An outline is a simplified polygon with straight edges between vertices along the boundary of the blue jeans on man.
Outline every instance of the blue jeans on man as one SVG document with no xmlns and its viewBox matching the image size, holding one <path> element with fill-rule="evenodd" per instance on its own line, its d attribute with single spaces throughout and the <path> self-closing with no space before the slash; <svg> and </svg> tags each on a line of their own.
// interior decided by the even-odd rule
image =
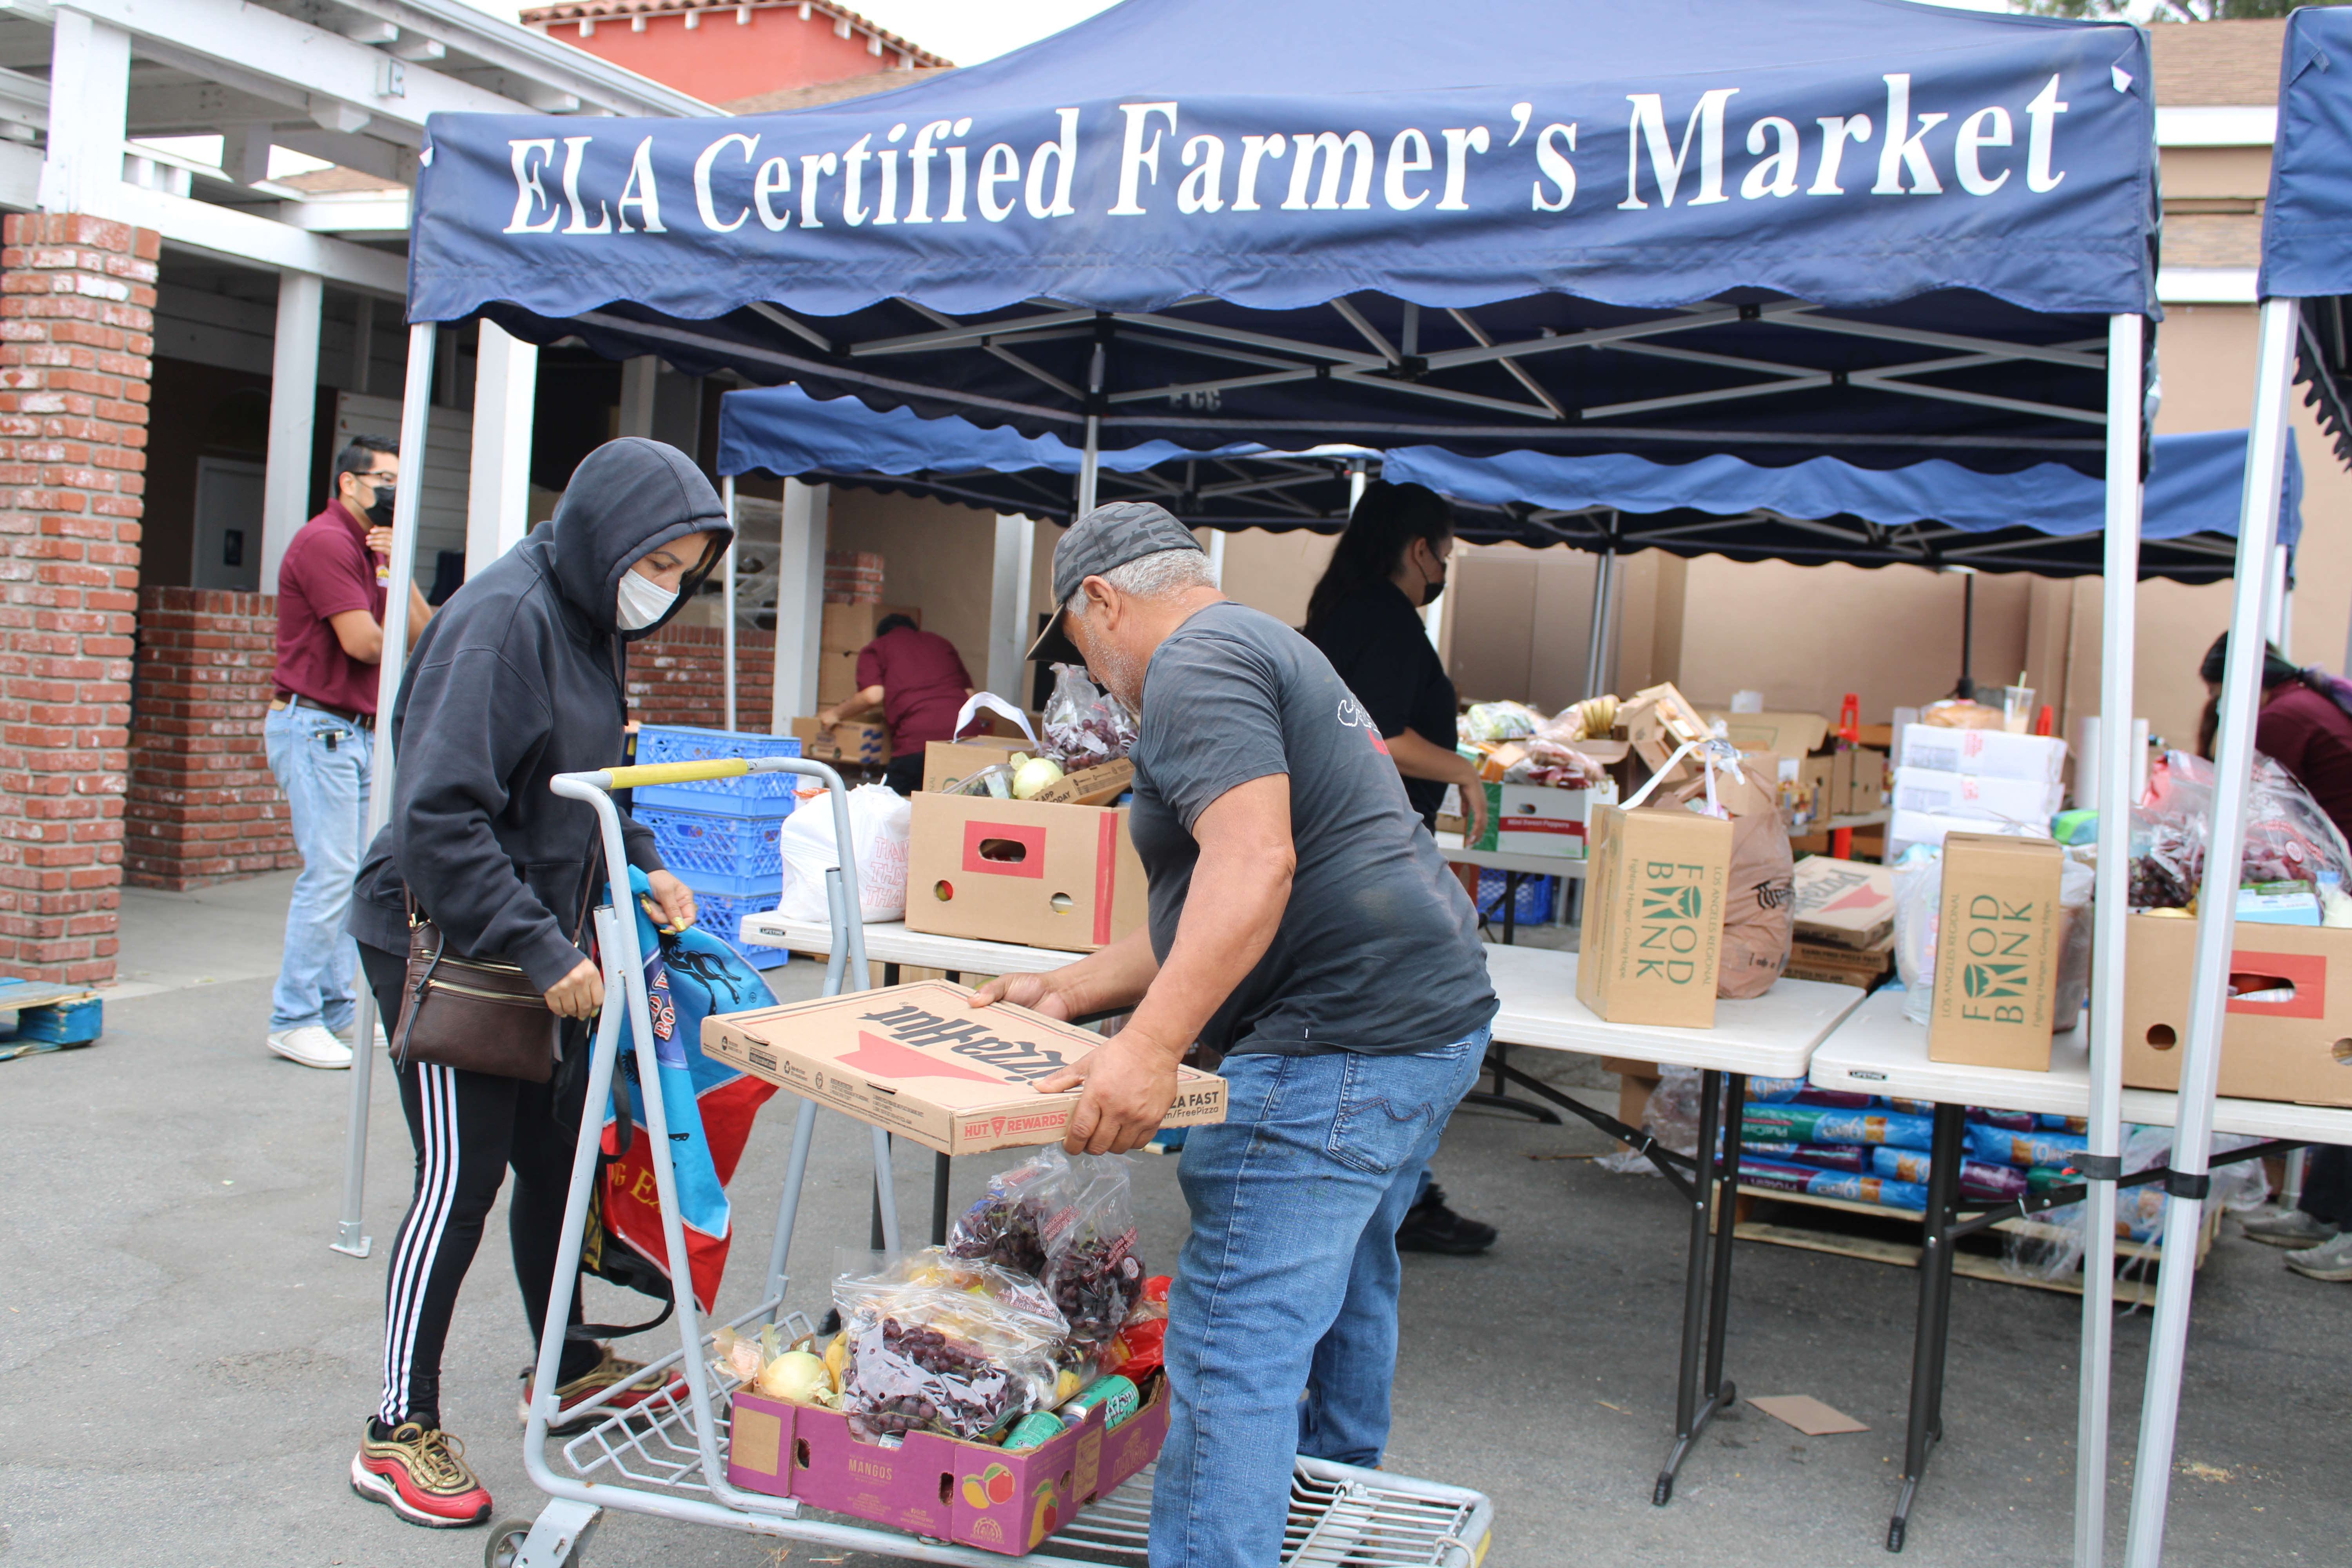
<svg viewBox="0 0 2352 1568">
<path fill-rule="evenodd" d="M 1454 1107 L 1475 1081 L 1490 1034 L 1484 1029 L 1436 1051 L 1400 1055 L 1228 1055 L 1219 1069 L 1228 1083 L 1228 1121 L 1190 1130 L 1179 1173 L 1193 1224 L 1171 1286 L 1164 1364 L 1175 1404 L 1155 1483 L 1150 1551 L 1153 1568 L 1267 1568 L 1280 1559 L 1294 1454 L 1370 1467 L 1378 1463 L 1388 1436 L 1401 1269 L 1394 1238 Z"/>
<path fill-rule="evenodd" d="M 371 780 L 373 730 L 302 702 L 268 711 L 264 731 L 268 764 L 288 801 L 292 836 L 303 863 L 289 902 L 280 970 L 272 995 L 271 1032 L 315 1024 L 339 1035 L 354 1025 L 357 949 L 343 927 L 363 846 L 365 805 Z"/>
</svg>

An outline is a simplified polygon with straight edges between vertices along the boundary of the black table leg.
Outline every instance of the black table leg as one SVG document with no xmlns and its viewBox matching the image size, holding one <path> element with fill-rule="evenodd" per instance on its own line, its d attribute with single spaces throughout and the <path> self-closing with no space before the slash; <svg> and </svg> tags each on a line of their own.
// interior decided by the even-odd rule
<svg viewBox="0 0 2352 1568">
<path fill-rule="evenodd" d="M 932 1246 L 944 1246 L 947 1240 L 950 1159 L 946 1153 L 934 1152 L 930 1241 Z"/>
<path fill-rule="evenodd" d="M 1510 1096 L 1504 1091 L 1503 1069 L 1507 1064 L 1508 1046 L 1498 1041 L 1490 1043 L 1486 1058 L 1491 1086 L 1489 1089 L 1470 1091 L 1463 1097 L 1463 1103 L 1520 1113 L 1546 1125 L 1561 1125 L 1561 1120 L 1557 1112 L 1544 1106 Z"/>
<path fill-rule="evenodd" d="M 1743 1126 L 1746 1074 L 1727 1074 L 1721 1186 L 1714 1217 L 1715 1245 L 1704 1390 L 1717 1409 L 1727 1408 L 1736 1403 L 1736 1390 L 1723 1379 L 1723 1372 L 1738 1187 L 1738 1168 Z"/>
<path fill-rule="evenodd" d="M 1504 944 L 1508 945 L 1514 943 L 1516 928 L 1516 895 L 1521 880 L 1521 873 L 1506 869 L 1505 876 L 1503 909 L 1504 925 Z"/>
<path fill-rule="evenodd" d="M 1699 1384 L 1708 1291 L 1709 1230 L 1723 1167 L 1719 1110 L 1724 1075 L 1713 1069 L 1702 1072 L 1696 1179 L 1692 1194 L 1693 1209 L 1686 1265 L 1685 1299 L 1678 1375 L 1675 1437 L 1654 1488 L 1653 1503 L 1661 1507 L 1671 1500 L 1677 1470 L 1720 1405 L 1710 1390 L 1703 1404 Z"/>
<path fill-rule="evenodd" d="M 1938 1104 L 1934 1112 L 1933 1148 L 1920 1259 L 1920 1294 L 1904 1468 L 1896 1505 L 1888 1525 L 1886 1550 L 1900 1552 L 1905 1543 L 1908 1518 L 1934 1445 L 1940 1440 L 1940 1397 L 1951 1297 L 1954 1204 L 1964 1137 L 1965 1106 Z"/>
</svg>

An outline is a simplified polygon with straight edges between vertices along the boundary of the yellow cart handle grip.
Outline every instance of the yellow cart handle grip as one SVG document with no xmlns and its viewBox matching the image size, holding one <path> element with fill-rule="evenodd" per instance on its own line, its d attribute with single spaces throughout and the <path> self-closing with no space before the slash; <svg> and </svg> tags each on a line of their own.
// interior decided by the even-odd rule
<svg viewBox="0 0 2352 1568">
<path fill-rule="evenodd" d="M 747 761 L 741 757 L 712 760 L 624 766 L 605 770 L 606 788 L 615 790 L 659 784 L 678 784 L 744 776 L 751 771 Z"/>
</svg>

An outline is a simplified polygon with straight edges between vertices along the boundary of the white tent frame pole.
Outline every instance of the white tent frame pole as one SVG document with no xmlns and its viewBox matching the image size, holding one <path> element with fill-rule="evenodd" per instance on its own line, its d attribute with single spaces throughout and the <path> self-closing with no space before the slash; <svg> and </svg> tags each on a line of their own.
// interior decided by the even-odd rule
<svg viewBox="0 0 2352 1568">
<path fill-rule="evenodd" d="M 1083 516 L 1097 506 L 1099 450 L 1099 416 L 1088 416 L 1086 421 L 1082 460 L 1078 481 L 1076 503 L 1077 516 Z"/>
<path fill-rule="evenodd" d="M 2171 1169 L 2193 1187 L 2207 1173 L 2242 857 L 2263 656 L 2263 616 L 2272 574 L 2300 301 L 2268 298 L 2261 305 L 2255 401 L 2249 435 L 2228 656 L 2220 700 L 2220 723 L 2189 1013 L 2183 1047 Z M 2157 1568 L 2161 1555 L 2194 1271 L 2187 1263 L 2202 1214 L 2202 1200 L 2174 1189 L 2166 1201 L 2164 1237 L 2185 1255 L 2183 1264 L 2159 1271 L 2126 1551 L 2126 1568 Z"/>
<path fill-rule="evenodd" d="M 730 733 L 738 731 L 738 700 L 736 658 L 737 641 L 737 608 L 736 551 L 731 542 L 721 562 L 723 611 L 721 616 L 724 729 Z M 728 475 L 721 478 L 721 496 L 723 510 L 730 529 L 740 531 L 737 516 L 735 476 Z"/>
<path fill-rule="evenodd" d="M 2109 319 L 2103 625 L 2097 808 L 2101 824 L 2128 823 L 2135 773 L 2132 759 L 2137 593 L 2142 496 L 2140 470 L 2145 321 L 2136 314 Z M 2080 1353 L 2074 1568 L 2100 1568 L 2104 1554 L 2113 1320 L 2116 1188 L 2111 1180 L 2088 1183 Z M 2091 1012 L 2088 1152 L 2113 1162 L 2121 1152 L 2121 1052 L 2129 859 L 2126 854 L 2102 854 L 2096 870 Z"/>
<path fill-rule="evenodd" d="M 384 623 L 363 846 L 373 841 L 391 817 L 394 786 L 392 720 L 407 650 L 408 615 L 424 479 L 438 326 L 428 322 L 410 327 Z M 355 1258 L 368 1258 L 373 1239 L 364 1233 L 362 1213 L 376 1013 L 373 993 L 362 973 L 359 978 L 352 1051 L 342 1204 L 333 1249 Z"/>
</svg>

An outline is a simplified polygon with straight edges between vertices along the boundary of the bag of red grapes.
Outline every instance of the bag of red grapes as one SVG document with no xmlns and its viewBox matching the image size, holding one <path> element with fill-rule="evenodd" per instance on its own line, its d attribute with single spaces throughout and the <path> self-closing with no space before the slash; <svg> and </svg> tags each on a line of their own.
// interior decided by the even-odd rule
<svg viewBox="0 0 2352 1568">
<path fill-rule="evenodd" d="M 1137 1236 L 1126 1159 L 1114 1155 L 1071 1155 L 1050 1144 L 1013 1168 L 991 1178 L 988 1193 L 959 1220 L 947 1244 L 951 1256 L 987 1261 L 1039 1279 L 1067 1322 L 1072 1348 L 1108 1371 L 1104 1357 L 1139 1293 L 1145 1271 L 1136 1251 Z"/>
<path fill-rule="evenodd" d="M 919 1428 L 977 1440 L 1055 1402 L 1068 1326 L 1036 1279 L 987 1262 L 952 1258 L 935 1248 L 898 1258 L 862 1251 L 840 1253 L 832 1293 L 848 1346 L 843 1367 L 840 1406 L 861 1438 L 884 1441 Z"/>
</svg>

